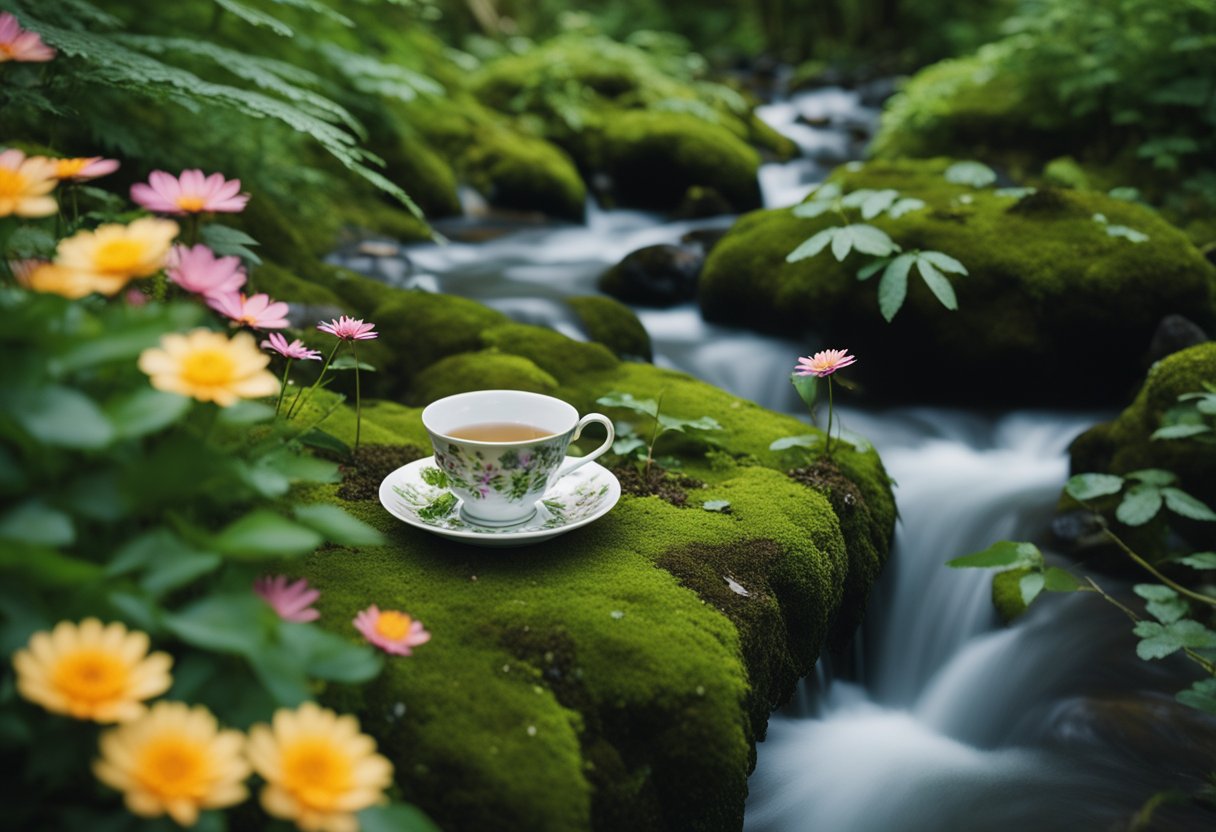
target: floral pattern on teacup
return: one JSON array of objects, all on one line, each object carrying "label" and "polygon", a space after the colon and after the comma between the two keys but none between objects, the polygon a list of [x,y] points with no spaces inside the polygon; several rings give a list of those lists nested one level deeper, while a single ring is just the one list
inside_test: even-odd
[{"label": "floral pattern on teacup", "polygon": [[451,486],[466,492],[475,500],[484,499],[494,493],[511,502],[518,502],[545,489],[549,477],[564,457],[567,439],[563,436],[547,442],[534,444],[524,448],[509,448],[501,452],[487,451],[447,442],[442,450],[436,446],[435,457],[437,465],[447,476]]}]

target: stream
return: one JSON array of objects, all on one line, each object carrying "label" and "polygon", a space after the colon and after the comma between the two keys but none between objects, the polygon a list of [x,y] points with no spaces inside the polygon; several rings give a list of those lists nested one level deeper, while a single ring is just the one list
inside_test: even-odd
[{"label": "stream", "polygon": [[[947,569],[944,562],[1003,539],[1034,540],[1049,552],[1048,524],[1068,470],[1067,445],[1079,432],[1114,413],[1026,411],[1001,413],[921,407],[874,411],[845,406],[837,411],[845,428],[871,439],[895,480],[900,515],[893,555],[871,597],[867,617],[848,657],[822,658],[789,707],[773,716],[749,785],[746,832],[1090,832],[1120,829],[1151,794],[1172,785],[1196,786],[1175,770],[1193,771],[1216,735],[1212,722],[1174,703],[1171,696],[1192,678],[1184,665],[1137,660],[1128,620],[1093,595],[1048,596],[1010,627],[1000,627],[990,601],[990,571]],[[632,251],[647,245],[674,243],[691,230],[728,227],[735,217],[673,222],[642,211],[604,211],[590,204],[586,224],[526,227],[484,242],[409,246],[401,258],[339,252],[335,261],[401,286],[468,296],[526,323],[548,325],[576,339],[586,338],[562,297],[595,293],[598,275]],[[656,364],[681,370],[773,410],[805,415],[788,377],[796,358],[823,347],[704,322],[693,303],[666,309],[636,309],[653,342]],[[804,157],[760,169],[766,206],[794,205],[836,164],[856,158],[879,113],[851,91],[827,87],[760,108],[760,116],[800,145]],[[1151,829],[1190,832],[1214,828],[1212,815],[1175,808],[1159,812]],[[1105,590],[1127,592],[1114,578],[1102,578]]]}]

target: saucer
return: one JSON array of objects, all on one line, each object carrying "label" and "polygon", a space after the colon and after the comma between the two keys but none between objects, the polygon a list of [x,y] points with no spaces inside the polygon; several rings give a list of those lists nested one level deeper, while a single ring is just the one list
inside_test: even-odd
[{"label": "saucer", "polygon": [[440,474],[433,457],[427,457],[410,463],[390,473],[382,482],[379,491],[380,502],[393,515],[407,524],[452,540],[489,547],[512,547],[541,542],[590,523],[606,514],[618,501],[621,493],[619,482],[611,472],[595,462],[590,462],[556,481],[544,499],[537,502],[536,511],[531,517],[515,525],[498,527],[483,526],[465,518],[461,511],[463,502],[447,489],[430,483]]}]

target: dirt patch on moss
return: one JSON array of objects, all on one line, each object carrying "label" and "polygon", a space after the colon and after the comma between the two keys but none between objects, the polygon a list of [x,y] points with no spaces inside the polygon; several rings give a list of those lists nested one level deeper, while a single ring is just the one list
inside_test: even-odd
[{"label": "dirt patch on moss", "polygon": [[656,496],[677,507],[687,507],[688,491],[705,488],[705,483],[692,477],[653,465],[645,476],[633,465],[620,465],[610,469],[619,481],[623,492],[636,496]]},{"label": "dirt patch on moss", "polygon": [[336,494],[343,500],[352,501],[377,499],[380,484],[388,474],[408,463],[429,455],[429,452],[414,444],[394,445],[371,444],[362,446],[356,453],[352,464],[343,465],[341,469],[343,480]]}]

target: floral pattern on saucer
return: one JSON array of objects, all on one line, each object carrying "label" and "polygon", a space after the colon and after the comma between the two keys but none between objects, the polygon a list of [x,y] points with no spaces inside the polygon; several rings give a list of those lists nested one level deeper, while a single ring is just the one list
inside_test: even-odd
[{"label": "floral pattern on saucer", "polygon": [[408,524],[454,539],[490,546],[512,546],[541,541],[589,523],[603,515],[615,505],[620,495],[619,483],[611,472],[593,461],[556,481],[545,499],[538,501],[536,514],[524,522],[507,527],[487,527],[468,521],[460,512],[462,501],[447,488],[452,482],[450,475],[438,468],[431,457],[413,462],[391,473],[380,486],[380,500],[388,511]]}]

